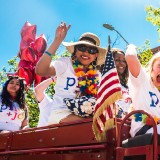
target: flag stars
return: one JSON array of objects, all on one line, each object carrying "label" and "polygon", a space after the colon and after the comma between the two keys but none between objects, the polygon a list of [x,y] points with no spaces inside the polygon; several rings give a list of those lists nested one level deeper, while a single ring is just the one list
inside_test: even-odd
[{"label": "flag stars", "polygon": [[107,55],[105,64],[106,64],[103,70],[102,75],[102,76],[111,69],[114,69],[115,67],[114,60],[111,52],[108,52]]}]

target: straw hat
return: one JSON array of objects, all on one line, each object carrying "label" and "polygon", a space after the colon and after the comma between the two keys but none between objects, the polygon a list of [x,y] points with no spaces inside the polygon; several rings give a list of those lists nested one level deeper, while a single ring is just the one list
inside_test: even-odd
[{"label": "straw hat", "polygon": [[84,44],[91,46],[93,46],[97,48],[99,52],[98,54],[97,61],[97,65],[102,65],[105,61],[105,59],[107,51],[105,48],[100,47],[100,40],[97,35],[94,34],[89,32],[85,32],[87,33],[82,34],[78,41],[76,42],[62,42],[62,43],[70,53],[73,53],[74,51],[74,47],[75,45]]}]

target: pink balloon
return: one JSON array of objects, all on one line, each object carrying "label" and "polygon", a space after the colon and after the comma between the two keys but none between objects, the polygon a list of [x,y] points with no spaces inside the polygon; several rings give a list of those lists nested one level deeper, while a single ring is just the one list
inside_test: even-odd
[{"label": "pink balloon", "polygon": [[38,52],[37,56],[37,60],[39,60],[41,56],[42,56],[44,52]]},{"label": "pink balloon", "polygon": [[34,76],[34,87],[35,87],[42,81],[42,77],[36,74]]},{"label": "pink balloon", "polygon": [[36,59],[37,61],[37,57],[34,50],[30,47],[26,47],[26,48],[22,50],[21,55],[21,60],[25,60],[33,63],[35,62]]},{"label": "pink balloon", "polygon": [[21,39],[20,45],[20,49],[21,51],[30,45],[30,43],[29,45],[26,41],[22,40]]},{"label": "pink balloon", "polygon": [[43,53],[46,49],[47,45],[47,41],[44,35],[45,34],[41,34],[39,37],[38,36],[33,44],[32,42],[32,45],[35,51],[36,50],[38,52],[42,52]]},{"label": "pink balloon", "polygon": [[30,70],[34,70],[35,66],[35,64],[34,66],[32,62],[29,62],[24,60],[20,60],[19,64],[18,65],[18,69],[21,68],[25,68]]},{"label": "pink balloon", "polygon": [[35,40],[36,36],[36,25],[31,25],[28,21],[26,22],[25,23],[21,30],[21,39],[25,41],[25,42],[29,44],[30,43]]},{"label": "pink balloon", "polygon": [[23,78],[25,78],[27,85],[30,86],[34,83],[34,87],[35,86],[37,85],[48,77],[42,77],[38,75],[35,74],[35,68],[36,64],[46,49],[47,45],[47,41],[44,35],[45,34],[39,34],[41,35],[36,38],[36,25],[32,25],[28,22],[25,22],[25,23],[21,30],[21,35],[20,50],[18,53],[19,58],[20,56],[20,61],[18,65],[18,70],[16,74]]},{"label": "pink balloon", "polygon": [[32,71],[24,68],[21,68],[21,67],[17,70],[19,71],[17,72],[20,77],[25,79],[27,86],[31,86],[33,83],[34,78],[33,75]]}]

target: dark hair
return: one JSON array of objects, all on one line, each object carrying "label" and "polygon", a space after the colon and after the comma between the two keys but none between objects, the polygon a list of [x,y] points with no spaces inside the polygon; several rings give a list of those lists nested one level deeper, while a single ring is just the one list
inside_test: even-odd
[{"label": "dark hair", "polygon": [[[122,74],[118,73],[121,85],[127,88],[128,88],[128,85],[127,84],[129,75],[128,66],[126,62],[126,67],[123,73]],[[113,55],[113,57],[114,59],[116,54],[121,54],[125,55],[125,53],[121,50],[118,48],[112,48],[111,51]]]},{"label": "dark hair", "polygon": [[7,87],[9,83],[12,79],[18,79],[20,83],[20,87],[18,91],[17,90],[17,94],[15,100],[19,105],[19,106],[21,109],[25,109],[26,108],[25,103],[25,89],[24,80],[17,76],[10,76],[9,78],[5,83],[2,90],[1,97],[2,101],[2,105],[6,105],[6,106],[10,107],[11,110],[13,110],[12,102],[10,93],[7,91]]}]

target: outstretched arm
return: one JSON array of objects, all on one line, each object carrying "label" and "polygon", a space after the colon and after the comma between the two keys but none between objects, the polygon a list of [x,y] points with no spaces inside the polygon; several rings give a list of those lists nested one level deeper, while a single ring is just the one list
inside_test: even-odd
[{"label": "outstretched arm", "polygon": [[37,101],[40,102],[43,100],[45,95],[44,96],[44,92],[53,81],[52,78],[49,78],[43,81],[35,87],[35,92]]},{"label": "outstretched arm", "polygon": [[126,54],[126,59],[128,66],[128,68],[131,74],[135,77],[137,77],[139,75],[141,66],[139,59],[138,61],[136,46],[133,45],[133,44],[129,44],[131,45],[128,45],[126,52],[125,56]]},{"label": "outstretched arm", "polygon": [[[56,74],[55,71],[54,67],[51,65],[52,57],[47,54],[43,54],[39,61],[38,62],[35,69],[36,74],[40,75],[41,76],[54,76]],[[61,23],[57,28],[56,30],[55,37],[52,43],[48,49],[47,51],[52,55],[54,56],[56,52],[56,51],[66,36],[67,33],[70,27],[70,25],[66,26],[66,23]]]}]

